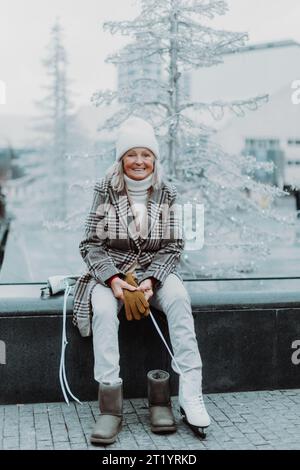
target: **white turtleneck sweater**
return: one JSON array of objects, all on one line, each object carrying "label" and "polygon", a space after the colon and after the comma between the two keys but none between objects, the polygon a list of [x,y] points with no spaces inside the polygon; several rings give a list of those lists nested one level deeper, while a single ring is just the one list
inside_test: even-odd
[{"label": "white turtleneck sweater", "polygon": [[[142,180],[134,180],[130,178],[124,174],[124,179],[127,191],[128,196],[132,209],[133,213],[135,216],[135,222],[137,230],[142,238],[147,235],[145,231],[147,227],[147,212],[148,190],[152,185],[153,177],[152,172],[150,175]],[[140,265],[136,260],[130,268],[129,271],[133,271],[135,268],[139,268]]]}]

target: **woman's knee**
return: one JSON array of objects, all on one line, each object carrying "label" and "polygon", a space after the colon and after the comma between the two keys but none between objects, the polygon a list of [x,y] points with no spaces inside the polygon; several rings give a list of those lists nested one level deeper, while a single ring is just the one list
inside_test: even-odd
[{"label": "woman's knee", "polygon": [[172,302],[173,303],[177,303],[181,304],[183,303],[188,304],[192,303],[191,302],[190,296],[186,288],[181,280],[174,274],[170,274],[166,280],[161,293],[164,298],[167,299],[168,303]]},{"label": "woman's knee", "polygon": [[93,290],[91,298],[92,307],[94,316],[105,317],[110,317],[117,318],[118,310],[118,302],[110,289],[100,285],[96,285]]},{"label": "woman's knee", "polygon": [[171,315],[175,316],[179,315],[182,318],[186,318],[186,316],[192,316],[192,310],[190,298],[187,292],[178,292],[165,296],[161,303],[164,311],[167,316]]}]

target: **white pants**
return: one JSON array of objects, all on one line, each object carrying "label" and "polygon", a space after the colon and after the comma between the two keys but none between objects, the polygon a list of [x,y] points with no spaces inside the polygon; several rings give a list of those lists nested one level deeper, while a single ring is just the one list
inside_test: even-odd
[{"label": "white pants", "polygon": [[[201,387],[202,377],[202,363],[195,334],[194,321],[192,314],[190,296],[181,280],[174,274],[169,274],[162,287],[155,289],[149,304],[164,312],[167,318],[171,342],[175,359],[183,374],[194,382],[195,380]],[[92,297],[93,317],[92,321],[94,358],[95,362],[94,369],[95,380],[99,382],[113,382],[118,381],[120,372],[119,361],[119,349],[118,334],[119,324],[118,313],[123,305],[122,301],[115,298],[110,287],[98,284],[93,288]],[[172,360],[172,367],[176,373],[177,369]]]}]

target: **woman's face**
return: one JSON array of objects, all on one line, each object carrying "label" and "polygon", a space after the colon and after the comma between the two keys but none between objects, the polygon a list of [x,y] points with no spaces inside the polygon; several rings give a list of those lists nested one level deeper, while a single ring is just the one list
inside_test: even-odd
[{"label": "woman's face", "polygon": [[130,178],[136,180],[141,180],[149,176],[154,170],[154,164],[155,156],[151,151],[146,148],[139,147],[135,147],[126,152],[123,157],[123,165],[124,173]]}]

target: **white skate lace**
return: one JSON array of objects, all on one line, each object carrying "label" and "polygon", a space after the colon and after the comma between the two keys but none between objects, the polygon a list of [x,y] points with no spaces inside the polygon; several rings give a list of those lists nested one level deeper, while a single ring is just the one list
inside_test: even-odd
[{"label": "white skate lace", "polygon": [[183,376],[183,374],[177,362],[168,345],[157,323],[150,310],[150,317],[157,331],[170,355],[174,363],[178,370],[176,371],[180,374],[179,375]]},{"label": "white skate lace", "polygon": [[184,401],[189,405],[195,405],[199,406],[199,403],[201,408],[201,409],[206,410],[202,394],[200,394],[200,395],[192,397]]}]

